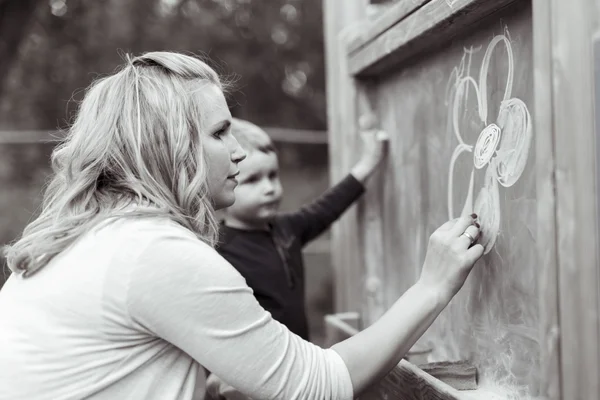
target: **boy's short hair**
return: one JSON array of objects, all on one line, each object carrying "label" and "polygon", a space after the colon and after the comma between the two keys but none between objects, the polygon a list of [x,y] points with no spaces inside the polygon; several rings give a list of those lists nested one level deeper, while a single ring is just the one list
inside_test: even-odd
[{"label": "boy's short hair", "polygon": [[273,142],[269,135],[262,129],[258,126],[246,120],[236,118],[232,118],[231,131],[234,136],[242,148],[247,152],[256,151],[260,151],[264,153],[275,152],[275,147]]}]

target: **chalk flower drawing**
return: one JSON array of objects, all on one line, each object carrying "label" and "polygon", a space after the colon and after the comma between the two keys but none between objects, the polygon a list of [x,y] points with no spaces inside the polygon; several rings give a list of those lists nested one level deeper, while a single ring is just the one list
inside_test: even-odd
[{"label": "chalk flower drawing", "polygon": [[[454,69],[455,78],[450,95],[451,128],[459,141],[450,160],[448,194],[448,210],[450,218],[455,218],[453,202],[453,193],[454,167],[460,155],[464,153],[471,153],[473,161],[468,192],[461,214],[477,213],[480,217],[482,229],[479,241],[484,247],[486,255],[493,247],[500,229],[500,205],[499,184],[504,187],[509,187],[515,184],[525,169],[532,136],[532,130],[530,114],[525,103],[520,99],[512,97],[514,59],[508,32],[505,28],[504,34],[495,36],[489,44],[482,60],[478,82],[470,74],[470,67],[473,50],[465,49],[460,66]],[[506,46],[508,72],[504,94],[498,109],[498,114],[490,118],[488,114],[488,92],[487,83],[490,61],[495,50],[500,42]],[[475,94],[478,111],[477,115],[483,127],[475,144],[465,143],[461,134],[460,117],[460,105],[465,103],[470,85]],[[473,206],[474,180],[474,173],[485,168],[483,184]]]}]

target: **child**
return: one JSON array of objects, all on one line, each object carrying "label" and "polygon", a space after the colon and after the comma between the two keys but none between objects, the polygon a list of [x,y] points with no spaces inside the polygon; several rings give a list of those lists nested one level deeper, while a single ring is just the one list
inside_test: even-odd
[{"label": "child", "polygon": [[247,158],[241,164],[235,203],[225,210],[218,251],[226,259],[243,275],[258,301],[276,319],[302,338],[308,340],[308,327],[305,306],[305,284],[302,248],[326,230],[350,206],[363,194],[365,182],[381,163],[387,141],[385,137],[373,130],[362,133],[365,143],[360,161],[344,179],[312,203],[295,212],[282,214],[277,213],[283,192],[279,177],[278,157],[270,137],[259,127],[247,121],[234,119],[231,131],[247,154]]},{"label": "child", "polygon": [[[384,156],[387,139],[383,133],[370,130],[362,133],[364,144],[361,159],[344,179],[312,203],[295,212],[282,214],[277,212],[283,193],[279,175],[278,159],[274,145],[267,133],[256,125],[244,120],[233,118],[231,128],[233,134],[246,153],[246,158],[240,165],[235,203],[224,211],[217,251],[243,275],[261,306],[271,313],[272,317],[287,326],[289,330],[306,340],[310,339],[305,304],[305,286],[302,248],[330,227],[364,192],[364,184],[380,164]],[[208,393],[212,399],[244,399],[243,395],[211,373],[207,381]]]}]

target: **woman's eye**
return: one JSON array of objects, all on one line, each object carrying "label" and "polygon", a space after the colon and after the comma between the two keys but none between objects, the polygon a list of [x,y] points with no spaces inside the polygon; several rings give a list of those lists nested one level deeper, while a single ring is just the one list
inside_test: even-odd
[{"label": "woman's eye", "polygon": [[217,131],[212,135],[216,138],[219,139],[225,134],[226,130],[225,129],[221,129]]}]

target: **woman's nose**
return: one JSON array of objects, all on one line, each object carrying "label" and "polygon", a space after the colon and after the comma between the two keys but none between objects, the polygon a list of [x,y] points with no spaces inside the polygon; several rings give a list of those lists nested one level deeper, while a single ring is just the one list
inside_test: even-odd
[{"label": "woman's nose", "polygon": [[247,155],[245,151],[243,149],[239,144],[239,143],[232,134],[233,141],[233,145],[234,149],[231,154],[231,158],[233,162],[238,163],[245,159]]}]

